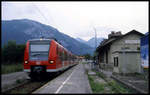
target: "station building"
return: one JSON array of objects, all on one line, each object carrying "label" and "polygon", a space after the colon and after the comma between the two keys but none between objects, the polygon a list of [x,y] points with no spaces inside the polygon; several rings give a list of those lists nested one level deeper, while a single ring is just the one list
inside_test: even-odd
[{"label": "station building", "polygon": [[97,52],[98,61],[100,69],[109,70],[113,71],[111,72],[122,73],[141,73],[141,68],[140,51],[140,38],[145,35],[135,30],[133,30],[123,35],[122,34],[121,32],[110,32],[112,33],[108,35],[108,39],[103,40],[99,46],[98,46],[96,50]]}]

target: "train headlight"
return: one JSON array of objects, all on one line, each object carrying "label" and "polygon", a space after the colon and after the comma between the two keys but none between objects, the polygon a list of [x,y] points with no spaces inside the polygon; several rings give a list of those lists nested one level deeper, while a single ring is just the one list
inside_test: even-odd
[{"label": "train headlight", "polygon": [[27,62],[29,61],[25,61],[25,64],[29,63]]},{"label": "train headlight", "polygon": [[54,62],[55,61],[50,61],[50,64],[53,64]]}]

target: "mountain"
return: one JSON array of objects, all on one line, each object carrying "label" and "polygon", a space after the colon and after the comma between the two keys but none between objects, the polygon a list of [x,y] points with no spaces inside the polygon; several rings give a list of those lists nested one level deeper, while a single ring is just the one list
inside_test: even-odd
[{"label": "mountain", "polygon": [[84,43],[86,43],[86,41],[80,38],[76,38],[77,41]]},{"label": "mountain", "polygon": [[[95,38],[94,37],[92,38],[91,39],[87,41],[83,40],[81,38],[77,38],[75,39],[82,43],[86,44],[93,48],[95,48]],[[97,38],[97,46],[106,38],[99,37],[101,38]]]},{"label": "mountain", "polygon": [[[87,44],[88,45],[94,48],[95,46],[95,37],[92,38],[86,42]],[[97,46],[106,38],[103,38],[99,37],[101,38],[97,38]]]},{"label": "mountain", "polygon": [[55,38],[66,48],[70,51],[74,53],[75,54],[80,55],[88,53],[92,54],[94,49],[89,46],[86,44],[82,43],[71,37],[65,34],[60,32],[55,28],[51,26],[39,23],[39,22],[27,19],[21,19],[19,20],[9,20],[1,21],[2,25],[1,32],[2,30],[2,46],[8,42],[10,40],[15,40],[17,44],[24,44],[28,41],[26,40],[37,38],[43,37],[46,38]]}]

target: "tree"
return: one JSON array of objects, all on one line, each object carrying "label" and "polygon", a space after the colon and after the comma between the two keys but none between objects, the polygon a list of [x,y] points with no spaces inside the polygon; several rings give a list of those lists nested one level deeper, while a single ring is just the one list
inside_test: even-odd
[{"label": "tree", "polygon": [[16,59],[15,53],[16,51],[16,42],[14,41],[8,41],[8,43],[7,45],[5,44],[2,51],[3,56],[2,54],[3,58],[3,61],[7,62],[12,61],[15,59]]},{"label": "tree", "polygon": [[90,54],[86,53],[88,54],[85,54],[84,56],[86,60],[90,60],[92,58]]},{"label": "tree", "polygon": [[21,45],[17,45],[16,52],[16,57],[17,57],[16,61],[18,62],[22,62],[24,57],[24,55],[25,45],[23,44],[19,44]]},{"label": "tree", "polygon": [[25,46],[26,45],[16,45],[16,41],[11,40],[10,42],[9,40],[7,46],[6,43],[2,49],[2,62],[19,62],[23,61],[24,52]]}]

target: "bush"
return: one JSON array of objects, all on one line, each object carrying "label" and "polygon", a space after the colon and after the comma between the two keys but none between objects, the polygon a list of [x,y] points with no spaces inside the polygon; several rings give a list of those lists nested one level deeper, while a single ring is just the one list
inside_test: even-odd
[{"label": "bush", "polygon": [[4,64],[0,65],[2,66],[1,72],[2,74],[6,74],[16,72],[24,70],[23,69],[23,64],[19,63],[17,64],[13,63],[11,64]]},{"label": "bush", "polygon": [[88,60],[92,59],[92,56],[91,55],[87,53],[87,54],[82,55],[84,56],[86,60]]},{"label": "bush", "polygon": [[19,45],[16,44],[16,41],[8,41],[8,42],[7,46],[6,43],[2,49],[2,62],[4,63],[8,63],[12,62],[10,63],[15,62],[22,62],[23,61],[24,53],[25,45],[22,44],[21,46],[21,44]]}]

